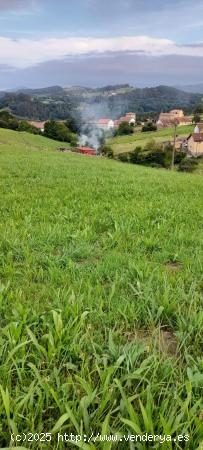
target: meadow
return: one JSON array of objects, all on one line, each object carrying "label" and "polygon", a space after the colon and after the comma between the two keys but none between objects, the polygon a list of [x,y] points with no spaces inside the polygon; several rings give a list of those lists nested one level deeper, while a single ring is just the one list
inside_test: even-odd
[{"label": "meadow", "polygon": [[[80,448],[86,450],[111,450],[174,449],[201,450],[203,443],[203,403],[202,399],[203,373],[202,347],[203,341],[202,276],[203,254],[202,230],[203,226],[203,177],[197,174],[186,174],[126,164],[98,157],[89,157],[77,154],[57,152],[58,143],[41,137],[0,129],[0,223],[0,360],[0,448],[55,450]],[[127,437],[145,433],[169,436],[166,442],[136,442]],[[66,444],[58,439],[58,434],[66,433],[84,437]],[[119,435],[118,442],[100,440],[99,435]],[[15,441],[16,436],[25,437],[25,441]]]},{"label": "meadow", "polygon": [[[118,136],[108,139],[108,143],[113,149],[115,155],[120,153],[133,151],[137,145],[142,147],[145,146],[147,142],[151,140],[155,140],[159,142],[173,141],[174,132],[174,128],[166,128],[164,129],[158,130],[154,132],[145,132],[137,131],[137,129],[133,135],[122,136]],[[194,128],[194,125],[187,125],[185,126],[181,126],[177,128],[177,137],[186,138],[189,134],[193,132]]]}]

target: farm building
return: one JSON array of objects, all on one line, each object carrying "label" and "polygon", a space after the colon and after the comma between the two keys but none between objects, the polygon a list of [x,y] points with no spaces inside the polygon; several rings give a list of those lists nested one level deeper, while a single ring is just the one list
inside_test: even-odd
[{"label": "farm building", "polygon": [[131,112],[127,113],[126,114],[126,115],[122,117],[121,117],[117,120],[114,121],[114,125],[117,129],[122,122],[126,122],[130,125],[131,125],[135,126],[136,122],[136,114]]},{"label": "farm building", "polygon": [[202,123],[197,123],[194,130],[194,133],[202,133],[203,131],[203,123],[201,122]]},{"label": "farm building", "polygon": [[136,114],[131,112],[127,112],[125,116],[118,118],[120,119],[114,120],[106,118],[102,118],[97,121],[96,124],[98,127],[104,130],[110,130],[118,127],[122,122],[126,122],[130,124],[135,125],[136,121]]},{"label": "farm building", "polygon": [[192,133],[187,139],[187,146],[188,154],[195,157],[203,155],[203,133],[199,133],[195,132],[197,133]]},{"label": "farm building", "polygon": [[97,154],[96,150],[90,147],[87,147],[80,146],[76,147],[75,151],[79,153],[92,156],[96,156]]},{"label": "farm building", "polygon": [[168,113],[164,113],[162,112],[160,113],[158,121],[156,123],[158,129],[169,127],[173,126],[176,121],[176,124],[180,126],[183,125],[187,125],[192,123],[192,118],[188,116],[185,116],[183,111],[182,110],[174,109],[176,110],[172,110]]},{"label": "farm building", "polygon": [[105,130],[109,130],[114,128],[114,121],[110,119],[106,118],[102,118],[98,120],[97,124],[98,128]]},{"label": "farm building", "polygon": [[44,131],[44,126],[46,122],[44,121],[45,122],[39,121],[28,121],[29,124],[33,126],[39,130],[43,133]]}]

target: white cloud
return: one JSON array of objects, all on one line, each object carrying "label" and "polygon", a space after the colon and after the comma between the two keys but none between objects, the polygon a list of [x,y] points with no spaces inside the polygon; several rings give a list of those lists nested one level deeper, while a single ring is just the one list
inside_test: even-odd
[{"label": "white cloud", "polygon": [[106,38],[70,37],[64,38],[53,38],[37,40],[25,39],[13,39],[5,37],[0,37],[0,62],[11,67],[24,68],[33,66],[40,63],[52,60],[63,59],[67,56],[75,56],[92,54],[102,54],[108,52],[138,52],[156,56],[169,55],[182,55],[203,57],[203,44],[191,46],[186,45],[179,46],[174,41],[167,39],[162,39],[145,36],[122,36],[124,37]]}]

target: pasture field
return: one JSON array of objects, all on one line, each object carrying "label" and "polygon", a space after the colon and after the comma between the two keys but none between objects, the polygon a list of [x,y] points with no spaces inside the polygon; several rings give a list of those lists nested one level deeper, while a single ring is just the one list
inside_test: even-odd
[{"label": "pasture field", "polygon": [[[115,161],[69,153],[61,154],[55,151],[57,143],[41,137],[0,129],[0,319],[1,323],[0,334],[0,448],[54,450],[81,448],[85,450],[111,450],[174,449],[201,450],[203,443],[203,403],[202,399],[203,373],[202,347],[203,341],[203,311],[202,307],[203,287],[202,273],[203,259],[203,177],[197,174],[184,174],[119,163]],[[136,435],[162,435],[162,442],[140,442]],[[57,436],[65,433],[79,436],[76,441],[64,443]],[[107,435],[118,435],[118,442],[104,440]],[[25,441],[15,441],[16,436],[25,437]]]},{"label": "pasture field", "polygon": [[[140,131],[136,132],[132,135],[123,136],[119,136],[108,139],[108,143],[112,148],[115,154],[126,152],[129,152],[134,150],[136,146],[143,146],[149,141],[153,139],[158,142],[162,142],[173,139],[174,129],[172,128],[165,128],[165,129],[154,131],[156,132],[142,132]],[[181,126],[177,128],[177,136],[183,138],[188,136],[194,129],[194,124],[192,125]]]}]

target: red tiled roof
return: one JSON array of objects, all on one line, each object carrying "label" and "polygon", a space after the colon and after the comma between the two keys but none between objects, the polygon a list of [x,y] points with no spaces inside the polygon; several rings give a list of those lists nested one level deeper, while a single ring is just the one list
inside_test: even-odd
[{"label": "red tiled roof", "polygon": [[94,150],[94,151],[96,150],[90,147],[80,146],[78,146],[77,149],[80,150],[88,151],[92,150],[90,151]]},{"label": "red tiled roof", "polygon": [[39,129],[43,129],[46,122],[44,121],[45,122],[33,121],[28,121],[29,124]]},{"label": "red tiled roof", "polygon": [[110,120],[111,119],[104,118],[102,118],[98,120],[98,123],[101,124],[108,124]]},{"label": "red tiled roof", "polygon": [[193,138],[194,142],[203,142],[203,133],[193,133],[187,138],[188,140],[191,136]]},{"label": "red tiled roof", "polygon": [[195,142],[203,142],[203,133],[193,133],[192,136]]}]

